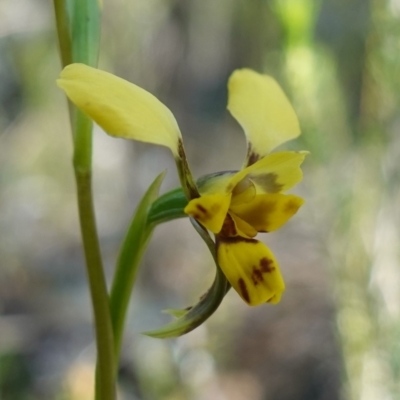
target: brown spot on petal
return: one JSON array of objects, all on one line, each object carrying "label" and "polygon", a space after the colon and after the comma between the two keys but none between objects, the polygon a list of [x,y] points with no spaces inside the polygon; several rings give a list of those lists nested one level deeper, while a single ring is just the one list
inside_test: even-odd
[{"label": "brown spot on petal", "polygon": [[258,283],[260,283],[264,281],[263,274],[263,272],[255,266],[253,266],[252,274],[251,277],[254,285],[258,285]]},{"label": "brown spot on petal", "polygon": [[220,234],[225,237],[234,237],[237,235],[237,231],[235,223],[232,218],[228,213],[223,224]]},{"label": "brown spot on petal", "polygon": [[200,204],[196,204],[196,208],[203,213],[206,214],[208,213],[208,210],[201,205]]},{"label": "brown spot on petal", "polygon": [[277,193],[283,190],[284,185],[277,182],[279,176],[275,173],[266,173],[268,174],[251,175],[250,173],[250,179],[255,183],[260,186],[268,193]]},{"label": "brown spot on petal", "polygon": [[[195,207],[196,207],[198,212],[193,212],[192,211],[191,216],[198,220],[206,221],[212,218],[212,213],[218,211],[219,205],[213,205],[215,206],[211,207],[211,210],[207,210],[205,207],[200,204],[196,204]],[[211,211],[211,215],[210,213]]]},{"label": "brown spot on petal", "polygon": [[243,242],[251,244],[258,244],[259,242],[258,240],[254,239],[246,238],[239,236],[233,236],[229,237],[225,236],[221,233],[217,235],[217,246],[219,242],[222,242],[228,244],[233,244]]},{"label": "brown spot on petal", "polygon": [[246,285],[245,280],[244,282],[243,278],[241,278],[238,280],[239,290],[244,300],[248,303],[250,303],[250,299],[248,291]]},{"label": "brown spot on petal", "polygon": [[254,151],[251,145],[248,146],[247,159],[247,166],[250,166],[257,162],[261,157],[259,154]]},{"label": "brown spot on petal", "polygon": [[263,273],[269,273],[274,271],[275,269],[275,267],[273,265],[273,261],[265,257],[260,260],[260,264],[261,270]]},{"label": "brown spot on petal", "polygon": [[256,267],[258,266],[253,266],[252,269],[251,279],[255,286],[264,281],[264,276],[262,276],[266,273],[270,273],[275,270],[275,267],[273,267],[273,261],[265,257],[260,260],[260,268]]}]

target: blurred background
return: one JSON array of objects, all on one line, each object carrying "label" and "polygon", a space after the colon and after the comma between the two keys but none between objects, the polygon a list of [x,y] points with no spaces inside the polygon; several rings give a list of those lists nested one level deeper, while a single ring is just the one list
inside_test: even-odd
[{"label": "blurred background", "polygon": [[[274,76],[284,88],[299,115],[303,135],[285,148],[309,150],[303,182],[293,191],[308,201],[295,218],[276,233],[259,235],[277,255],[288,287],[281,304],[249,308],[231,290],[218,310],[204,325],[182,338],[171,340],[150,339],[139,333],[166,324],[171,319],[160,311],[166,308],[181,308],[196,302],[212,282],[215,267],[205,246],[186,219],[158,226],[144,259],[133,297],[121,361],[120,400],[400,400],[400,207],[400,0],[104,0],[100,67],[144,87],[163,101],[175,114],[184,137],[188,158],[195,176],[240,167],[246,151],[244,133],[226,110],[226,82],[232,70],[245,66]],[[0,400],[91,400],[95,357],[90,303],[81,248],[71,159],[72,149],[65,97],[54,83],[60,71],[52,3],[44,0],[0,0]],[[119,246],[132,213],[151,181],[164,169],[169,169],[162,191],[179,185],[171,154],[164,148],[110,138],[96,127],[94,164],[97,217],[107,272],[111,278]]]}]

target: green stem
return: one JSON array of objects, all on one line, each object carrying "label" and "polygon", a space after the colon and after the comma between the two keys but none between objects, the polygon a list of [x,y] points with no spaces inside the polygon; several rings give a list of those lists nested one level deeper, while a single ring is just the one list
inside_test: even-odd
[{"label": "green stem", "polygon": [[80,112],[77,112],[75,131],[74,167],[76,180],[80,223],[88,277],[92,302],[96,335],[97,351],[96,400],[115,400],[115,382],[113,338],[109,301],[103,267],[95,219],[92,190],[91,156],[92,152],[92,122]]},{"label": "green stem", "polygon": [[[59,47],[61,63],[63,68],[73,62],[72,57],[72,46],[71,39],[70,22],[67,9],[66,0],[53,0],[56,22],[57,32]],[[74,108],[68,98],[68,104],[69,114],[71,126],[73,126],[74,112]]]},{"label": "green stem", "polygon": [[70,26],[66,3],[64,0],[53,0],[56,20],[57,31],[59,44],[61,62],[63,67],[72,63],[72,52],[71,37]]},{"label": "green stem", "polygon": [[[97,354],[96,380],[95,395],[96,400],[115,400],[115,382],[116,376],[114,368],[113,335],[108,295],[96,225],[93,201],[92,184],[92,124],[89,118],[72,107],[69,101],[69,111],[74,141],[74,167],[76,181],[80,224],[88,278],[92,303],[96,336]],[[67,0],[53,0],[56,20],[61,60],[63,67],[74,62],[81,62],[89,65],[96,66],[98,57],[100,37],[100,21],[101,13],[98,0],[78,0],[72,1],[70,10],[67,6]],[[70,21],[69,10],[73,13]]]}]

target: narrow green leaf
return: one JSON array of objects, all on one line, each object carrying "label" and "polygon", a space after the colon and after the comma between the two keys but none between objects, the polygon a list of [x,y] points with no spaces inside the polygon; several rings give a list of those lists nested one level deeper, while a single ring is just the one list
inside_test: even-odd
[{"label": "narrow green leaf", "polygon": [[114,348],[117,360],[119,355],[125,320],[131,294],[140,262],[155,225],[148,222],[148,214],[153,202],[157,199],[160,186],[166,173],[162,172],[154,181],[150,186],[138,206],[134,216],[125,236],[117,262],[116,269],[111,291],[110,300],[111,315],[114,332]]}]

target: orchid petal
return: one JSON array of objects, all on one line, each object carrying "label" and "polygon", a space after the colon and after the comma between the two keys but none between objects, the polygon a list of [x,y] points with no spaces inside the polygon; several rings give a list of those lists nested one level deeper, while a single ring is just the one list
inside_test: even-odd
[{"label": "orchid petal", "polygon": [[303,174],[300,166],[308,152],[304,151],[298,152],[284,151],[271,154],[263,158],[252,165],[238,172],[234,175],[225,183],[227,192],[232,191],[237,184],[242,180],[247,177],[256,185],[257,192],[266,193],[272,193],[285,192],[290,189],[302,180]]},{"label": "orchid petal", "polygon": [[254,239],[247,239],[239,237],[227,238],[218,235],[217,242],[217,256],[219,264],[226,277],[233,287],[247,304],[254,306],[267,302],[274,303],[278,303],[285,288],[284,282],[277,262],[274,256],[265,244]]},{"label": "orchid petal", "polygon": [[109,134],[113,136],[166,146],[171,149],[175,157],[179,157],[179,145],[181,141],[181,134],[177,123],[171,111],[154,96],[145,90],[125,80],[103,71],[81,64],[72,64],[63,69],[57,84],[63,89],[70,100]]},{"label": "orchid petal", "polygon": [[209,195],[205,195],[195,199],[191,200],[185,208],[184,212],[198,221],[205,227],[215,234],[220,232],[226,217],[229,207],[231,198],[231,194],[211,194]]},{"label": "orchid petal", "polygon": [[272,77],[260,74],[248,69],[241,69],[234,72],[231,76],[228,83],[228,109],[234,118],[237,120],[244,130],[248,141],[248,152],[246,165],[252,164],[266,155],[279,145],[299,136],[300,130],[298,119],[289,101],[279,85]]},{"label": "orchid petal", "polygon": [[264,194],[258,195],[250,202],[232,207],[232,212],[251,226],[258,232],[269,232],[277,230],[287,222],[298,210],[304,203],[303,199],[297,196],[291,195],[278,194]]}]

